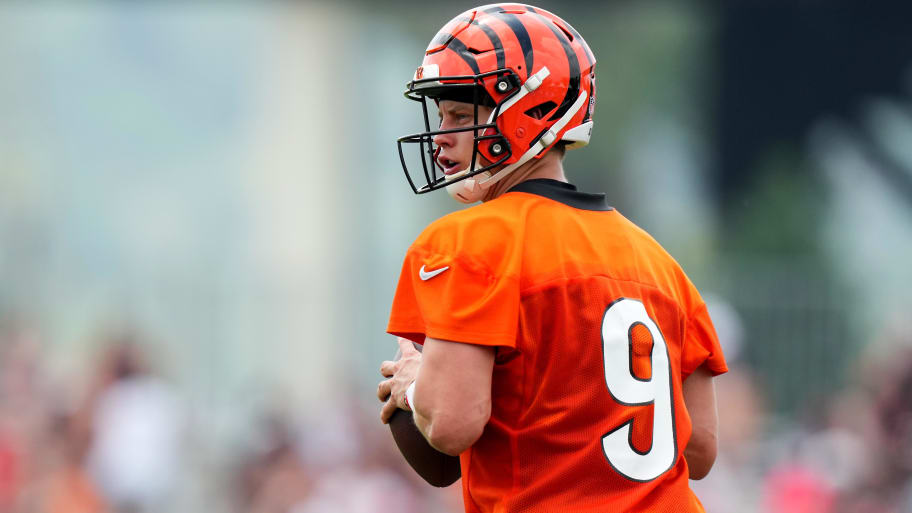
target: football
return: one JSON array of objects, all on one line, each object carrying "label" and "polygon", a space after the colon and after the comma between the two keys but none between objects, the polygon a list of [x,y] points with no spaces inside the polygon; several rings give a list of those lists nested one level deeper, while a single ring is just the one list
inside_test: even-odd
[{"label": "football", "polygon": [[[397,409],[390,418],[389,425],[393,438],[400,452],[412,468],[427,482],[436,487],[445,487],[451,485],[461,477],[461,472],[459,458],[438,451],[430,445],[414,423],[412,411]],[[398,360],[402,355],[398,352],[393,360]],[[422,346],[415,344],[416,349],[421,351]]]},{"label": "football", "polygon": [[412,411],[397,409],[390,419],[389,424],[392,435],[401,453],[409,464],[425,481],[436,487],[445,487],[451,485],[461,477],[459,458],[438,451],[431,446],[414,424]]}]

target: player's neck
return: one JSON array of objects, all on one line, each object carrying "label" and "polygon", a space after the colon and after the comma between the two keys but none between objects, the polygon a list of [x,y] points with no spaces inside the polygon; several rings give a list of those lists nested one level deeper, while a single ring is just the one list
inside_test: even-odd
[{"label": "player's neck", "polygon": [[486,193],[482,201],[488,201],[500,196],[518,184],[528,180],[537,179],[551,179],[567,183],[562,164],[563,153],[551,150],[539,159],[534,159],[517,169],[493,185]]}]

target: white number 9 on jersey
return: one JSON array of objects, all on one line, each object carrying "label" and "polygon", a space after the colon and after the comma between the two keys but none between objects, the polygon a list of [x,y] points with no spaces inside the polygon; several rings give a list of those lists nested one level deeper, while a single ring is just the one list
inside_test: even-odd
[{"label": "white number 9 on jersey", "polygon": [[[638,406],[653,405],[652,445],[647,452],[640,452],[632,445],[631,436],[632,420],[622,424],[602,437],[602,446],[609,463],[615,470],[629,479],[642,482],[654,480],[674,465],[677,453],[673,408],[673,395],[669,357],[666,343],[657,325],[648,315],[643,304],[637,300],[622,298],[611,304],[605,312],[602,323],[602,332],[605,377],[608,390],[615,401],[626,406]],[[633,370],[634,348],[632,337],[633,330],[641,325],[649,330],[653,343],[650,359],[652,373],[648,379],[637,377]]]}]

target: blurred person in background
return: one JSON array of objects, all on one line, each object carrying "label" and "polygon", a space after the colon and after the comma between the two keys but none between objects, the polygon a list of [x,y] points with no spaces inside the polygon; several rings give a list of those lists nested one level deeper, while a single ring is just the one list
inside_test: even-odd
[{"label": "blurred person in background", "polygon": [[[908,349],[884,353],[873,348],[883,347],[875,344],[862,354],[850,372],[854,377],[845,387],[807,409],[807,414],[798,425],[773,433],[773,440],[764,443],[768,454],[752,458],[751,464],[755,469],[764,471],[762,510],[789,513],[901,513],[912,511],[912,479],[909,436],[912,414],[909,392],[912,388],[912,352]],[[888,342],[891,347],[907,347],[911,338],[906,333],[905,339]]]},{"label": "blurred person in background", "polygon": [[19,511],[29,505],[34,505],[39,485],[44,482],[50,467],[43,459],[45,446],[52,438],[48,433],[51,426],[51,412],[54,404],[61,401],[51,395],[42,363],[40,346],[36,330],[23,320],[6,317],[0,319],[0,512]]},{"label": "blurred person in background", "polygon": [[335,410],[326,412],[318,419],[311,419],[305,430],[299,443],[304,449],[313,480],[311,494],[294,508],[293,513],[321,513],[330,511],[341,513],[379,513],[391,510],[389,497],[396,497],[395,511],[403,513],[447,513],[451,510],[440,505],[440,497],[427,493],[428,489],[404,464],[385,433],[376,431],[372,410],[363,409],[363,403],[349,396]]},{"label": "blurred person in background", "polygon": [[863,456],[852,463],[853,479],[840,496],[838,512],[895,513],[912,511],[912,330],[907,323],[899,323],[888,330],[885,344],[896,349],[888,353],[872,350],[862,357],[855,371],[857,378],[854,386],[839,396],[834,403],[834,418],[863,444]]},{"label": "blurred person in background", "polygon": [[107,513],[109,510],[97,486],[85,468],[85,462],[89,439],[85,424],[78,416],[70,413],[60,413],[51,418],[51,428],[47,430],[45,443],[38,453],[43,461],[45,477],[38,483],[32,500],[37,503],[34,510],[43,513]]},{"label": "blurred person in background", "polygon": [[262,446],[248,455],[239,470],[239,511],[250,513],[290,513],[310,495],[313,484],[313,479],[305,465],[293,432],[293,424],[281,413],[277,412],[267,416],[263,423],[263,435]]},{"label": "blurred person in background", "polygon": [[705,294],[707,306],[717,332],[730,372],[716,378],[716,394],[719,416],[719,453],[712,472],[705,479],[690,483],[709,513],[722,513],[730,511],[733,504],[739,504],[738,513],[757,513],[763,479],[763,434],[768,427],[766,423],[768,412],[764,390],[755,375],[743,360],[743,346],[744,326],[740,315],[728,300],[715,294]]},{"label": "blurred person in background", "polygon": [[116,339],[103,354],[96,376],[97,380],[90,394],[85,411],[90,415],[92,436],[88,457],[89,468],[114,513],[138,513],[164,511],[170,509],[184,464],[181,445],[183,414],[180,398],[175,390],[163,379],[152,373],[147,366],[140,348],[129,338]]},{"label": "blurred person in background", "polygon": [[[387,331],[400,337],[401,360],[383,362],[377,396],[384,404],[380,419],[386,423],[396,408],[414,411],[415,424],[435,449],[460,458],[466,512],[601,511],[704,512],[687,480],[704,478],[715,460],[717,424],[713,377],[728,370],[704,301],[679,266],[652,238],[608,206],[606,194],[585,194],[567,182],[562,162],[566,150],[588,144],[595,101],[595,57],[581,36],[567,22],[544,10],[520,4],[496,4],[466,11],[446,24],[432,40],[406,94],[423,104],[426,132],[400,138],[400,143],[418,143],[425,185],[417,187],[404,156],[402,164],[416,194],[444,188],[461,203],[484,202],[431,223],[407,251]],[[428,113],[437,106],[440,129],[432,131]],[[425,346],[421,354],[409,340]]]},{"label": "blurred person in background", "polygon": [[17,495],[18,485],[18,455],[9,436],[4,433],[0,433],[0,512],[6,513],[12,510],[13,504]]},{"label": "blurred person in background", "polygon": [[388,511],[387,499],[391,494],[397,497],[396,510],[403,513],[447,513],[453,510],[441,504],[440,497],[428,493],[413,473],[406,469],[386,437],[375,429],[373,418],[352,396],[346,396],[337,409],[324,409],[320,415],[296,421],[288,412],[293,408],[273,406],[262,417],[250,439],[253,443],[244,451],[235,473],[233,494],[238,513],[379,513]]},{"label": "blurred person in background", "polygon": [[909,344],[912,340],[912,334],[907,333],[903,345],[906,349],[900,353],[902,357],[890,372],[885,373],[876,406],[876,417],[881,436],[881,444],[884,456],[879,480],[881,486],[891,491],[891,495],[899,506],[908,511],[912,509],[912,349]]}]

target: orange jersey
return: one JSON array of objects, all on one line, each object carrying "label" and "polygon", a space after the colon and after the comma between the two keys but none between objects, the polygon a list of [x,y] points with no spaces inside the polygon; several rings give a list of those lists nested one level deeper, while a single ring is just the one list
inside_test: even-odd
[{"label": "orange jersey", "polygon": [[699,293],[674,260],[650,236],[607,205],[603,195],[580,194],[572,186],[549,180],[530,180],[494,200],[445,216],[428,227],[408,250],[392,308],[388,332],[423,343],[425,337],[496,347],[491,418],[480,439],[460,456],[466,512],[703,512],[702,506],[690,490],[684,452],[692,430],[682,394],[682,381],[703,363],[716,375],[728,370],[711,322]]}]

